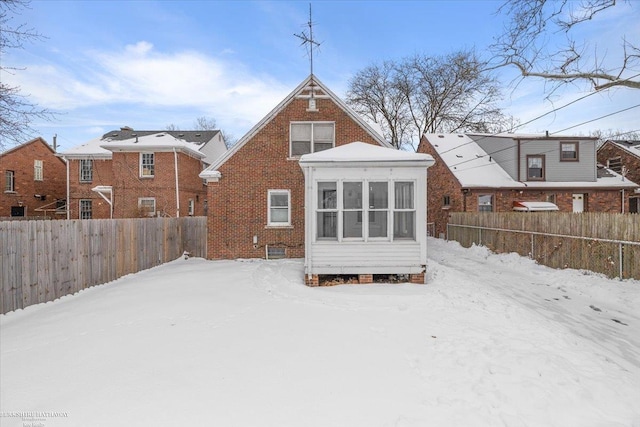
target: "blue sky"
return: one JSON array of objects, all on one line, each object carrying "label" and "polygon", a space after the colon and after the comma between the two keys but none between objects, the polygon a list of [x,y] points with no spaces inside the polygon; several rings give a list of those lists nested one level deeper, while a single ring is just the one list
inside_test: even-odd
[{"label": "blue sky", "polygon": [[[187,131],[199,116],[215,117],[219,127],[238,139],[276,105],[310,73],[307,52],[293,34],[307,29],[309,1],[57,1],[33,0],[30,8],[14,18],[15,23],[25,22],[46,36],[45,40],[25,45],[24,50],[11,50],[3,60],[3,65],[27,68],[12,75],[2,74],[3,81],[17,85],[39,105],[60,112],[56,121],[34,123],[42,136],[50,142],[56,133],[61,152],[124,125],[141,130],[166,128],[169,123]],[[496,14],[500,1],[461,1],[316,1],[312,3],[315,38],[322,44],[314,56],[314,73],[339,96],[344,96],[349,79],[359,70],[375,62],[417,54],[438,55],[473,46],[481,53],[501,31],[504,18]],[[503,107],[506,112],[525,122],[587,93],[587,88],[573,86],[556,94],[553,104],[545,100],[545,83],[539,80],[526,80],[514,85],[515,69],[503,69],[498,73],[505,85]],[[589,98],[518,130],[522,132],[556,131],[637,104],[640,92],[629,89],[616,89]],[[640,8],[624,3],[605,13],[584,36],[617,45],[621,33],[631,40],[640,41]],[[640,108],[564,132],[585,134],[594,129],[635,130],[640,128]]]}]

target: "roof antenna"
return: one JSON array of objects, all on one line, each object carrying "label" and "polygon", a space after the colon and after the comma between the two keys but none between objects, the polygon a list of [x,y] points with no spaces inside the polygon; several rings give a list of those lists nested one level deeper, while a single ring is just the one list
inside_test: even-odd
[{"label": "roof antenna", "polygon": [[300,34],[293,34],[297,37],[302,40],[301,45],[309,45],[310,67],[310,74],[313,75],[313,49],[314,45],[316,46],[320,46],[320,43],[319,43],[313,39],[313,26],[312,15],[311,2],[309,5],[309,20],[307,24],[309,28],[309,32],[308,34],[304,31]]},{"label": "roof antenna", "polygon": [[301,32],[301,34],[293,34],[297,37],[302,40],[301,45],[308,46],[308,50],[310,61],[311,91],[311,96],[309,100],[309,110],[316,110],[316,104],[314,96],[313,73],[313,50],[314,46],[320,46],[320,43],[314,40],[313,35],[313,26],[312,15],[311,2],[309,5],[309,20],[307,24],[309,28],[309,32],[308,34],[304,31]]}]

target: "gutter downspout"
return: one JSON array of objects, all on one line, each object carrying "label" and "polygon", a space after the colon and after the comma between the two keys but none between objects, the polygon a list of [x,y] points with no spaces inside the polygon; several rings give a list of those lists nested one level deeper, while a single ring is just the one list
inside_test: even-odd
[{"label": "gutter downspout", "polygon": [[621,213],[625,214],[625,191],[623,188],[621,191]]},{"label": "gutter downspout", "polygon": [[174,163],[175,175],[176,197],[176,217],[180,218],[180,212],[179,191],[178,166],[178,163],[177,152],[174,146],[173,150],[174,154]]},{"label": "gutter downspout", "polygon": [[66,165],[66,200],[65,205],[66,215],[66,219],[69,220],[70,218],[70,212],[69,208],[70,202],[69,196],[70,198],[70,194],[69,177],[70,179],[69,163],[68,159],[66,157],[62,156],[62,158]]}]

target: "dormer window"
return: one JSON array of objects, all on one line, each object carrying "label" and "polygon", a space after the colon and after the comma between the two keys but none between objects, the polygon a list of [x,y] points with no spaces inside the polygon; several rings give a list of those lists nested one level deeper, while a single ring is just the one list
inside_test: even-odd
[{"label": "dormer window", "polygon": [[302,155],[329,149],[334,147],[335,143],[335,124],[332,122],[292,122],[290,128],[290,157],[298,157]]}]

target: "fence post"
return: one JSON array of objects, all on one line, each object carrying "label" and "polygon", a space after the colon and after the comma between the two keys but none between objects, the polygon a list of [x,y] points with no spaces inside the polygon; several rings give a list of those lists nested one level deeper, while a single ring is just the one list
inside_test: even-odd
[{"label": "fence post", "polygon": [[623,244],[621,243],[619,243],[619,280],[623,280]]},{"label": "fence post", "polygon": [[479,230],[479,241],[478,245],[481,246],[482,244],[482,228],[477,229]]},{"label": "fence post", "polygon": [[531,233],[531,255],[530,257],[531,259],[535,259],[534,250],[534,235],[535,234]]}]

